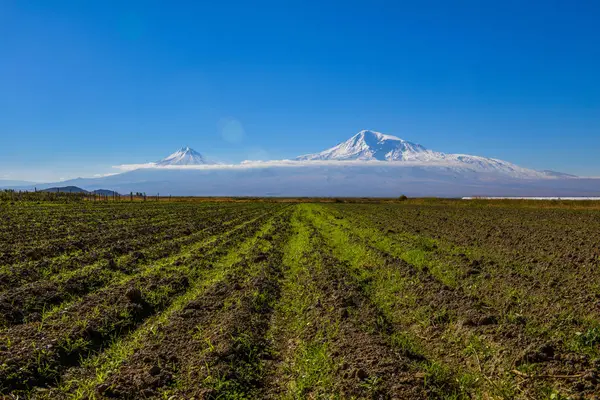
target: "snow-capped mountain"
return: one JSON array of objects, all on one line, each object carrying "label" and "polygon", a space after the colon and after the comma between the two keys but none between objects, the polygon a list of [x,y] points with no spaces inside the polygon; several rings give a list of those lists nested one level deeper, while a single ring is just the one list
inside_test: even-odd
[{"label": "snow-capped mountain", "polygon": [[296,160],[367,160],[396,161],[419,160],[435,153],[420,145],[403,140],[395,136],[383,134],[382,133],[368,130],[363,130],[358,133],[346,141],[319,153],[300,156]]},{"label": "snow-capped mountain", "polygon": [[189,147],[182,147],[182,148],[165,158],[154,163],[158,166],[181,165],[201,165],[216,164],[213,162],[209,161],[205,159],[203,155]]},{"label": "snow-capped mountain", "polygon": [[19,189],[41,190],[58,186],[76,186],[86,190],[109,189],[120,193],[143,192],[187,196],[260,196],[309,197],[313,196],[394,197],[404,194],[412,197],[423,196],[458,197],[471,196],[566,196],[600,197],[600,179],[585,179],[550,171],[539,172],[496,159],[460,154],[449,154],[430,150],[420,145],[403,140],[397,137],[372,131],[361,131],[345,142],[320,153],[302,156],[294,160],[250,161],[238,164],[204,165],[213,163],[188,147],[183,148],[157,163],[135,164],[125,172],[98,178],[83,178],[57,183],[31,185]]},{"label": "snow-capped mountain", "polygon": [[430,150],[419,144],[413,143],[394,136],[368,130],[363,130],[346,141],[319,153],[304,155],[296,158],[297,161],[323,161],[327,160],[342,161],[356,160],[361,161],[371,161],[410,162],[417,165],[445,167],[458,171],[471,171],[502,174],[522,178],[547,178],[551,176],[546,173],[520,167],[507,161],[490,158],[461,154],[449,154]]}]

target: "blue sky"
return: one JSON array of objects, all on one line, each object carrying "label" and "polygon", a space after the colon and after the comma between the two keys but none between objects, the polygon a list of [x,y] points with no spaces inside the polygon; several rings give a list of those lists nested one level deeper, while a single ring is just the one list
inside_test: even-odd
[{"label": "blue sky", "polygon": [[361,129],[372,129],[402,137],[438,151],[467,153],[504,159],[526,167],[555,170],[600,177],[600,1],[466,1],[244,1],[31,1],[3,0],[0,6],[0,179],[53,180],[111,172],[111,165],[154,161],[185,145],[224,162],[238,162],[245,159],[278,159],[321,150],[343,141]]}]

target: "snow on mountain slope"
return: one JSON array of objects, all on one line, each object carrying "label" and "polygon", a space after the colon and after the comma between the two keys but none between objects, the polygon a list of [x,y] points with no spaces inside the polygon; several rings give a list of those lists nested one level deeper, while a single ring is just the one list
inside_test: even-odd
[{"label": "snow on mountain slope", "polygon": [[297,161],[316,161],[333,160],[342,161],[357,160],[370,161],[411,162],[425,166],[431,165],[444,166],[458,172],[463,171],[473,171],[497,174],[508,175],[512,177],[537,179],[552,177],[545,173],[521,167],[502,160],[463,154],[448,154],[427,149],[421,145],[404,140],[394,136],[364,129],[346,141],[319,153],[304,155],[296,158]]},{"label": "snow on mountain slope", "polygon": [[194,150],[189,147],[183,147],[174,153],[156,163],[157,166],[182,165],[200,165],[215,164],[207,160],[201,154]]}]

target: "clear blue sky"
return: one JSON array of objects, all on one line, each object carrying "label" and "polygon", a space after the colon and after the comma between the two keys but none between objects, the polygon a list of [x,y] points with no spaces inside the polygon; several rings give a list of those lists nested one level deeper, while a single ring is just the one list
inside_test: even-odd
[{"label": "clear blue sky", "polygon": [[396,135],[438,151],[467,153],[504,159],[528,167],[600,176],[600,2],[595,0],[409,1],[158,1],[4,0],[0,2],[0,179],[50,180],[110,172],[111,165],[154,161],[186,144],[220,161],[238,162],[244,159],[286,158],[327,148],[366,128]]}]

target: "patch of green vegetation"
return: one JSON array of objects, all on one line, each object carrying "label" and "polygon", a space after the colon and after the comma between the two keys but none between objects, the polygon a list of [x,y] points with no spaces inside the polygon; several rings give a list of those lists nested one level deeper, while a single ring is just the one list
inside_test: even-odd
[{"label": "patch of green vegetation", "polygon": [[582,331],[577,331],[570,341],[570,348],[575,351],[587,354],[593,357],[597,357],[599,354],[598,348],[600,344],[600,325],[596,322],[590,326],[586,329]]},{"label": "patch of green vegetation", "polygon": [[289,384],[289,390],[286,397],[293,398],[301,398],[320,397],[325,394],[330,393],[334,386],[333,373],[334,367],[331,355],[328,349],[327,342],[320,342],[317,340],[301,343],[296,351],[296,355],[290,368],[294,378]]},{"label": "patch of green vegetation", "polygon": [[468,398],[461,396],[460,391],[457,385],[458,380],[456,379],[452,370],[447,366],[439,362],[430,362],[422,363],[422,367],[425,372],[424,381],[425,379],[425,386],[428,390],[431,396],[441,399],[453,400],[455,399]]},{"label": "patch of green vegetation", "polygon": [[480,358],[486,358],[492,356],[493,352],[490,346],[484,338],[476,334],[472,334],[468,339],[467,344],[464,350],[466,355],[472,355],[476,357],[478,362]]},{"label": "patch of green vegetation", "polygon": [[423,358],[425,351],[420,341],[412,334],[408,332],[404,331],[391,333],[389,338],[391,345],[398,349],[405,355],[413,359],[417,360]]}]

